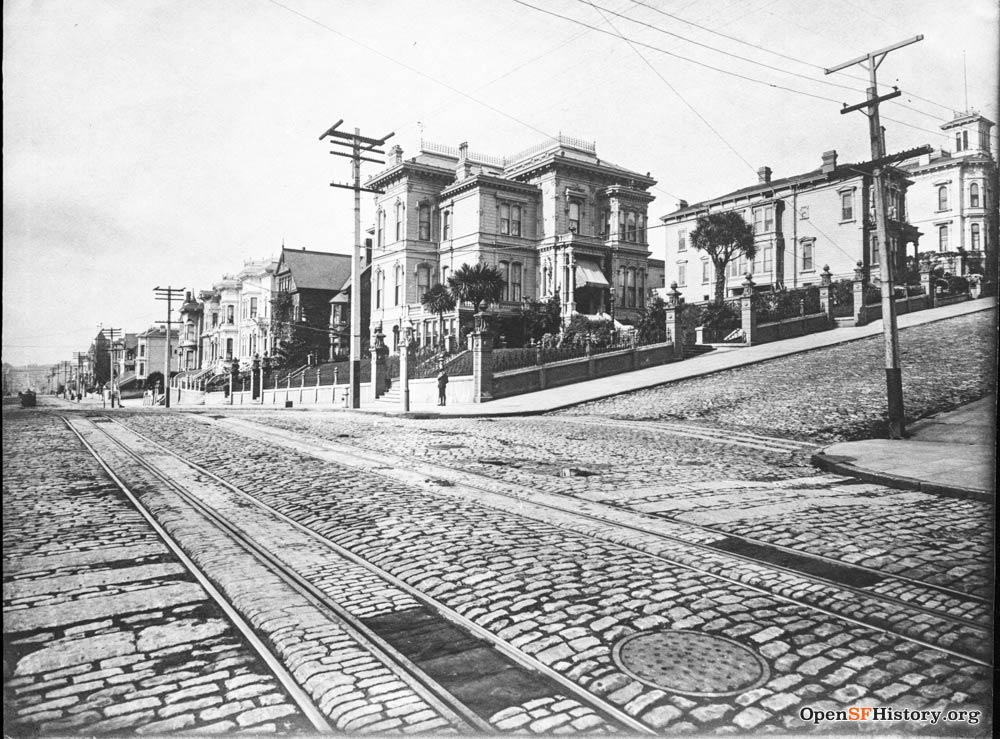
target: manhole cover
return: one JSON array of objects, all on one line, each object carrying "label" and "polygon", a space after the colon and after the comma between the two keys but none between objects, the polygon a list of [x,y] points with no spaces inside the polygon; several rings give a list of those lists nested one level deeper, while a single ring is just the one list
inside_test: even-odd
[{"label": "manhole cover", "polygon": [[761,685],[768,680],[769,671],[765,661],[750,649],[726,638],[689,631],[678,630],[663,632],[645,632],[628,637],[617,644],[613,652],[614,661],[628,674],[645,683],[680,694],[698,696],[720,696],[736,694]]}]

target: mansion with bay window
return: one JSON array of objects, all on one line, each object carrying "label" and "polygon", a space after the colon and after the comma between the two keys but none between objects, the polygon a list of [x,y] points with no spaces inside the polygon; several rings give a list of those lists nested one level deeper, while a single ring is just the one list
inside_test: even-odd
[{"label": "mansion with bay window", "polygon": [[[758,253],[752,263],[741,257],[727,266],[725,295],[740,294],[744,277],[749,271],[758,287],[802,287],[818,284],[822,268],[828,264],[835,279],[852,278],[857,261],[861,261],[872,278],[880,276],[873,216],[872,182],[863,165],[838,164],[836,151],[824,152],[820,169],[775,180],[767,166],[758,171],[758,183],[693,205],[681,200],[677,210],[661,218],[665,234],[666,282],[675,282],[687,302],[709,300],[714,294],[715,271],[708,256],[690,246],[690,234],[697,226],[697,218],[713,212],[737,211],[753,226]],[[998,239],[997,190],[997,163],[990,149],[990,130],[994,124],[977,113],[965,111],[940,127],[954,138],[955,152],[937,150],[902,161],[886,170],[888,230],[896,276],[903,274],[907,259],[929,251],[945,254],[961,251],[995,260]]]},{"label": "mansion with bay window", "polygon": [[[661,218],[665,230],[667,283],[677,281],[678,289],[687,302],[707,301],[714,295],[715,271],[709,256],[691,246],[690,235],[697,227],[697,218],[716,212],[736,211],[753,226],[757,255],[751,264],[744,256],[729,263],[726,274],[725,296],[741,293],[744,276],[749,272],[760,289],[804,287],[818,283],[824,266],[828,265],[836,279],[852,277],[858,260],[877,278],[879,269],[872,206],[872,177],[859,171],[859,165],[839,165],[836,151],[824,152],[821,167],[806,173],[773,180],[769,166],[758,171],[758,183],[710,200],[692,204],[681,201],[677,210]],[[890,250],[897,270],[904,268],[906,257],[916,255],[919,232],[907,222],[906,190],[912,183],[902,169],[886,168],[886,186]]]},{"label": "mansion with bay window", "polygon": [[[466,144],[453,148],[422,142],[418,155],[405,161],[400,147],[391,148],[389,167],[369,180],[366,186],[384,192],[377,196],[371,269],[371,329],[381,327],[391,350],[396,351],[407,327],[412,326],[421,345],[439,343],[440,319],[422,307],[422,297],[434,284],[445,283],[457,268],[482,262],[498,267],[505,280],[504,295],[491,309],[502,315],[519,313],[525,302],[557,296],[564,322],[574,314],[610,316],[625,322],[638,319],[652,290],[663,285],[662,266],[650,258],[647,237],[647,206],[654,196],[648,192],[656,180],[597,158],[595,144],[561,136],[508,158],[471,153]],[[444,321],[445,337],[458,337],[460,312],[454,310]],[[471,318],[474,306],[461,305],[461,312]]]}]

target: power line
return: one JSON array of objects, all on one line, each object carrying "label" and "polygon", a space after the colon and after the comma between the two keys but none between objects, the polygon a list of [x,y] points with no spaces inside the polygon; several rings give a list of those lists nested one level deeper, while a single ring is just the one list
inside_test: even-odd
[{"label": "power line", "polygon": [[438,78],[393,57],[364,42],[358,40],[343,32],[312,17],[287,6],[277,0],[267,0],[271,4],[312,23],[350,42],[419,76],[429,80],[506,118],[522,125],[548,138],[556,138],[549,133],[448,83]]},{"label": "power line", "polygon": [[[827,102],[840,103],[841,101],[778,84],[710,65],[670,51],[654,45],[631,39],[631,43],[671,56],[714,71],[765,86],[786,91]],[[590,28],[606,35],[618,38],[620,34],[613,33],[597,27],[580,20],[532,5],[522,0],[512,0],[516,3],[542,13]]]},{"label": "power line", "polygon": [[751,163],[737,151],[721,133],[663,76],[635,46],[632,41],[622,34],[618,30],[604,14],[603,10],[592,4],[590,5],[601,15],[604,22],[620,36],[650,69],[714,134],[742,161],[755,173],[757,172]]},{"label": "power line", "polygon": [[815,78],[796,72],[778,67],[727,51],[720,48],[684,37],[678,34],[647,22],[632,18],[606,8],[600,8],[589,0],[576,0],[581,3],[631,22],[673,37],[685,42],[743,61],[760,66],[773,71],[794,76],[815,83],[844,89],[856,93],[860,91],[850,86]]}]

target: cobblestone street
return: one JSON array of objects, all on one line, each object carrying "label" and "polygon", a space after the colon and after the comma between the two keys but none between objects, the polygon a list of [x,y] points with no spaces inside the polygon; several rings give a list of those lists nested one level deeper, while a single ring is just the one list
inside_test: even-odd
[{"label": "cobblestone street", "polygon": [[[313,714],[334,730],[406,733],[736,733],[862,731],[978,736],[990,733],[993,559],[992,504],[888,488],[818,471],[808,460],[818,444],[878,426],[881,375],[869,369],[835,376],[881,348],[866,340],[616,398],[548,416],[501,419],[421,419],[261,410],[75,412],[64,406],[5,413],[5,704],[8,734],[206,731],[320,731]],[[921,415],[988,392],[986,356],[973,341],[948,338],[963,332],[985,338],[991,314],[955,319],[946,332],[906,334],[910,414]],[[812,713],[866,707],[943,712],[938,721],[814,723]],[[202,571],[239,616],[223,614],[192,575]],[[124,487],[164,528],[158,536],[121,491]],[[263,654],[236,628],[243,618],[263,644]],[[275,659],[299,694],[291,695],[266,659]],[[168,537],[191,561],[185,566],[162,543]],[[731,398],[704,412],[709,397]]]}]

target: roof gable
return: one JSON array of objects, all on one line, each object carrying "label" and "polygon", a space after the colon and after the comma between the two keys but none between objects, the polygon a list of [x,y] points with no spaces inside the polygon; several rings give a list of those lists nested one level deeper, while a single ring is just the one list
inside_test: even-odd
[{"label": "roof gable", "polygon": [[351,275],[351,255],[283,248],[276,273],[281,275],[290,274],[295,291],[305,289],[335,291],[339,290]]}]

